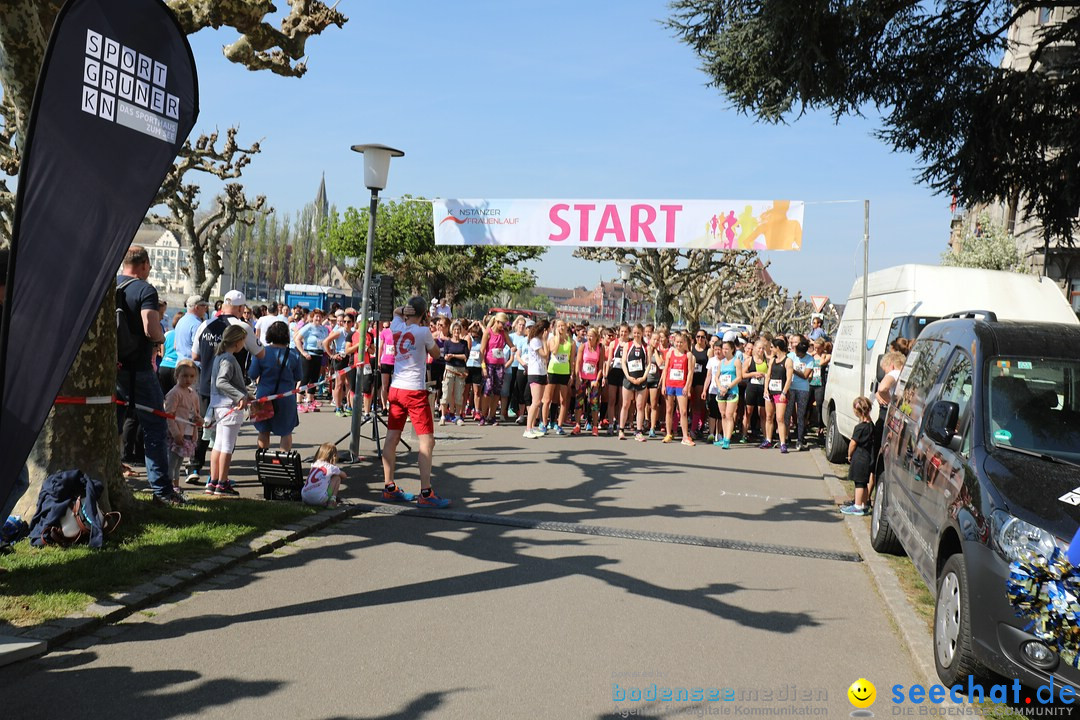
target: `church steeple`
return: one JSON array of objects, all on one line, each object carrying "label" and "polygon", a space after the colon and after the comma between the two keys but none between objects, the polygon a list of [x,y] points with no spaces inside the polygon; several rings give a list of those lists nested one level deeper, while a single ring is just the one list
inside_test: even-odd
[{"label": "church steeple", "polygon": [[325,173],[323,173],[315,200],[315,213],[312,221],[313,227],[313,231],[317,232],[323,221],[328,217],[329,211],[329,205],[326,193],[325,178]]}]

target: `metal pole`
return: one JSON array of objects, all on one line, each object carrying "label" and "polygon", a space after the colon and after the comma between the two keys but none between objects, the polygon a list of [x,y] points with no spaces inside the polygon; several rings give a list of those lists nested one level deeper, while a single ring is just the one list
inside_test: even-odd
[{"label": "metal pole", "polygon": [[620,306],[620,323],[626,323],[626,281],[624,278],[622,285],[622,294]]},{"label": "metal pole", "polygon": [[869,218],[870,200],[864,200],[864,250],[862,312],[861,341],[861,354],[863,354],[863,360],[860,364],[860,392],[865,392],[867,388],[865,381],[866,369],[866,354],[870,352],[867,347],[868,333],[868,269],[869,247]]},{"label": "metal pole", "polygon": [[[362,410],[363,406],[363,369],[367,365],[366,350],[367,327],[369,314],[371,280],[374,246],[374,239],[378,202],[378,189],[372,188],[371,193],[369,216],[369,223],[364,271],[363,294],[361,302],[360,327],[360,338],[357,352],[361,362],[357,378],[358,388],[354,388],[354,400],[351,427],[350,451],[354,460],[359,457],[359,446]],[[373,384],[373,394],[376,389]]]}]

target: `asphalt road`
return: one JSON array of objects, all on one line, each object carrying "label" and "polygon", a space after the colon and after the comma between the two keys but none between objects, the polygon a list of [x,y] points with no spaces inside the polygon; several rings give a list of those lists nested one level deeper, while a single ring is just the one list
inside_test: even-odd
[{"label": "asphalt road", "polygon": [[[878,715],[886,715],[888,687],[924,682],[896,631],[809,452],[782,455],[742,445],[729,450],[584,437],[525,440],[517,427],[476,428],[440,428],[433,480],[440,493],[455,500],[449,519],[364,511],[271,555],[247,563],[147,613],[39,659],[0,669],[4,717],[229,718],[596,718],[638,714],[663,717],[753,714],[851,714],[846,688],[863,676],[879,688]],[[306,451],[347,431],[347,421],[322,413],[304,416],[297,446]],[[382,476],[370,464],[353,468],[345,495],[363,503],[375,503]],[[649,697],[654,684],[658,692],[704,689],[701,702],[633,701],[638,691]],[[245,494],[259,491],[244,459],[251,454],[249,441],[239,449],[237,478]],[[403,453],[399,478],[405,489],[416,490],[414,457]],[[727,700],[707,700],[710,688]]]}]

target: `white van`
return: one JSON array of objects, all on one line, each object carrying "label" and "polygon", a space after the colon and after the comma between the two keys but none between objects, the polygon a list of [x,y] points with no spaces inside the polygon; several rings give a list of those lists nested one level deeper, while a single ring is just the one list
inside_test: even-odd
[{"label": "white van", "polygon": [[[972,310],[993,311],[1000,320],[1032,320],[1078,324],[1077,317],[1058,286],[1048,278],[998,271],[941,266],[906,264],[871,273],[868,277],[867,330],[866,344],[862,346],[863,281],[861,277],[856,280],[849,297],[835,339],[824,399],[823,420],[827,428],[825,451],[830,462],[844,462],[848,441],[856,423],[852,410],[853,400],[860,395],[872,397],[881,376],[879,369],[880,360],[894,340],[902,336],[914,340],[926,325],[947,315]],[[864,367],[864,386],[860,388],[860,371]]]}]

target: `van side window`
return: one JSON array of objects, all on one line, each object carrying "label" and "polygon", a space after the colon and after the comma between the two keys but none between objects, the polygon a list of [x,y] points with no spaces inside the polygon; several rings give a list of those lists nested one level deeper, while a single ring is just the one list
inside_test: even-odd
[{"label": "van side window", "polygon": [[927,402],[936,398],[927,398],[938,377],[952,348],[945,343],[935,340],[920,340],[909,357],[909,363],[904,369],[901,375],[902,387],[899,387],[895,396],[900,398],[899,406],[901,411],[916,420],[920,419]]},{"label": "van side window", "polygon": [[964,351],[957,350],[952,363],[944,378],[940,399],[956,403],[959,407],[958,422],[956,432],[963,435],[967,426],[970,403],[973,393],[973,371],[972,362]]}]

